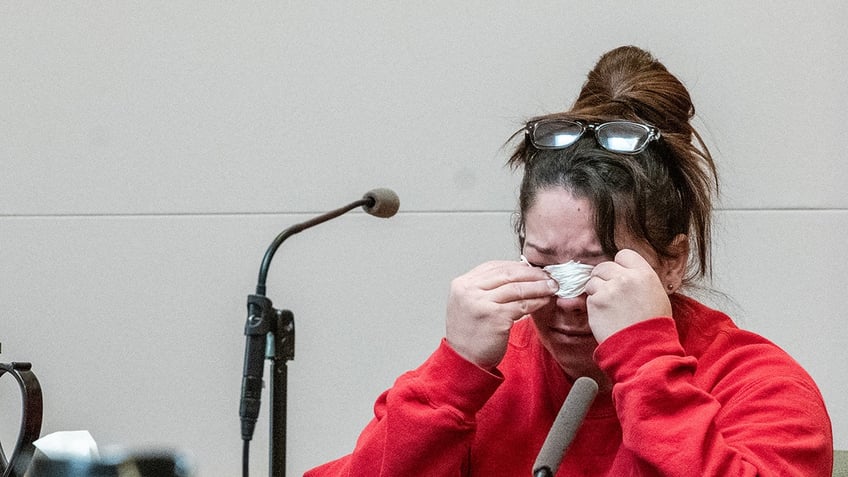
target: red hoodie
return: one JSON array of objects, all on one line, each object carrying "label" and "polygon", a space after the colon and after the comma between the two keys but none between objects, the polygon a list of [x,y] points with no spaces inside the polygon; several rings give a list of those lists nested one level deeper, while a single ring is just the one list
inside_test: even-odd
[{"label": "red hoodie", "polygon": [[[614,382],[612,394],[599,394],[563,459],[556,477],[575,476],[831,476],[832,467],[832,429],[824,402],[813,380],[790,356],[768,340],[737,328],[727,316],[681,295],[672,296],[674,318],[658,317],[629,327],[608,338],[596,349],[595,360]],[[508,350],[495,375],[461,358],[444,341],[422,366],[401,376],[375,403],[375,418],[363,431],[352,454],[307,472],[304,477],[342,476],[531,477],[533,464],[572,383],[540,342],[531,319],[517,321],[511,333]]]}]

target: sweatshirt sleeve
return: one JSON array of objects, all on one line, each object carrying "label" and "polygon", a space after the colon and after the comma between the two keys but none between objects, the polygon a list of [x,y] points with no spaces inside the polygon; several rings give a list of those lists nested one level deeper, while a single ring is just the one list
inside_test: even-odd
[{"label": "sweatshirt sleeve", "polygon": [[354,476],[401,476],[424,475],[436,477],[461,475],[468,463],[469,452],[476,428],[476,414],[503,381],[503,377],[483,370],[459,356],[443,339],[440,346],[422,366],[401,376],[392,387],[379,397],[374,407],[375,416],[362,432],[352,453],[342,458],[308,471],[303,477]]},{"label": "sweatshirt sleeve", "polygon": [[635,454],[642,475],[687,476],[718,475],[749,476],[830,476],[832,463],[832,430],[822,397],[806,372],[779,348],[756,335],[738,330],[732,335],[719,334],[711,350],[698,358],[686,355],[680,343],[674,321],[670,318],[655,318],[629,327],[611,336],[596,349],[595,358],[614,383],[613,396],[622,428],[623,446]]}]

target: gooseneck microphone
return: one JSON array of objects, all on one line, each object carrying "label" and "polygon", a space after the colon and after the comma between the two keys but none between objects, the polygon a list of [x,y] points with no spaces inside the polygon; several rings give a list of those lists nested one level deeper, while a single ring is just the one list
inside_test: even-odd
[{"label": "gooseneck microphone", "polygon": [[[266,358],[272,359],[273,375],[271,421],[271,432],[272,444],[270,464],[272,476],[283,476],[285,467],[285,385],[286,371],[285,362],[294,359],[294,321],[291,311],[274,309],[272,303],[266,296],[266,280],[271,261],[277,250],[288,237],[342,215],[360,206],[368,214],[382,218],[392,217],[399,210],[399,198],[395,192],[386,188],[378,188],[367,192],[362,198],[349,204],[283,230],[268,247],[261,263],[255,294],[249,296],[247,301],[248,315],[244,332],[246,339],[240,406],[241,434],[244,442],[243,475],[247,477],[248,445],[253,436],[260,409],[264,362]],[[283,395],[281,400],[274,394],[278,387]],[[273,337],[273,343],[268,342],[268,336]]]},{"label": "gooseneck microphone", "polygon": [[399,198],[393,190],[386,188],[377,188],[365,193],[362,198],[338,209],[325,213],[305,222],[291,226],[280,233],[268,248],[261,264],[257,285],[257,295],[265,295],[265,284],[270,263],[276,251],[285,239],[302,231],[342,215],[360,206],[368,214],[381,218],[389,218],[396,214],[399,208]]},{"label": "gooseneck microphone", "polygon": [[533,466],[533,477],[554,477],[565,453],[575,436],[598,392],[598,385],[593,379],[586,377],[580,377],[575,381],[550,430]]}]

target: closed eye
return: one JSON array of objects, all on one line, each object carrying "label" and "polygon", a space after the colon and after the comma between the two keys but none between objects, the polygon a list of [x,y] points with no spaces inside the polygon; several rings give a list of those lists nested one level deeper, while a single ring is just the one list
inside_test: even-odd
[{"label": "closed eye", "polygon": [[520,256],[521,261],[532,267],[539,268],[541,269],[545,267],[544,266],[531,262],[523,255]]}]

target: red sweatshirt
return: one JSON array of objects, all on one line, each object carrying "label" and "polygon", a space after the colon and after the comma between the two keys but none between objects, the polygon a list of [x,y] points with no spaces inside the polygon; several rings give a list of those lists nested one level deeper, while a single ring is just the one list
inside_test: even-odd
[{"label": "red sweatshirt", "polygon": [[[784,351],[760,336],[738,329],[727,316],[677,294],[672,299],[674,318],[658,317],[621,330],[602,343],[595,352],[595,359],[614,383],[612,394],[599,394],[561,463],[557,476],[831,476],[832,461],[832,428],[822,397],[810,376]],[[392,388],[381,395],[375,406],[375,418],[363,431],[352,454],[307,472],[306,477],[338,476],[515,477],[532,476],[532,466],[572,383],[540,342],[531,319],[517,321],[511,333],[508,350],[495,375],[461,358],[444,341],[422,366],[401,376]]]}]

